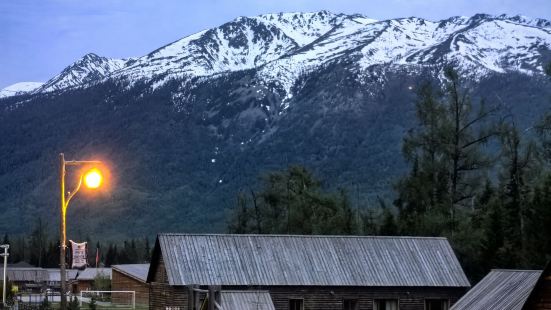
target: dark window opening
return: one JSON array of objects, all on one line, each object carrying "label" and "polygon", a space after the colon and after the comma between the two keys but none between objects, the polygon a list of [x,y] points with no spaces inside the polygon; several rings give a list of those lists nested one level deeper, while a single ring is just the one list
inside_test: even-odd
[{"label": "dark window opening", "polygon": [[398,301],[397,299],[378,299],[374,300],[374,310],[399,310]]},{"label": "dark window opening", "polygon": [[344,299],[343,302],[343,310],[358,310],[358,300],[356,299]]},{"label": "dark window opening", "polygon": [[425,301],[425,309],[428,310],[449,310],[449,301],[444,299],[428,299],[426,300]]},{"label": "dark window opening", "polygon": [[301,299],[290,299],[289,302],[289,310],[303,310],[303,300]]}]

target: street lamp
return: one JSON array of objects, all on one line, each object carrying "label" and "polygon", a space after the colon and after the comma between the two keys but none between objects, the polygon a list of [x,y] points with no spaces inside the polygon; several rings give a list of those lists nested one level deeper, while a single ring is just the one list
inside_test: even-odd
[{"label": "street lamp", "polygon": [[4,253],[1,253],[0,256],[4,258],[3,278],[3,285],[2,298],[2,302],[3,306],[6,306],[6,288],[7,286],[6,279],[7,281],[6,277],[7,261],[9,254],[8,255],[9,244],[3,244],[5,245],[0,245],[0,248],[2,248],[4,249]]},{"label": "street lamp", "polygon": [[61,301],[61,310],[67,310],[66,287],[66,270],[65,266],[66,246],[66,214],[69,203],[74,196],[80,189],[83,182],[86,187],[92,189],[96,189],[101,186],[103,178],[101,172],[97,168],[93,168],[85,172],[80,174],[78,184],[73,191],[65,192],[65,184],[66,166],[93,166],[100,165],[101,161],[65,161],[63,152],[59,155],[60,159],[60,196],[61,206],[60,213],[61,217],[60,226],[60,275],[61,285],[60,289]]}]

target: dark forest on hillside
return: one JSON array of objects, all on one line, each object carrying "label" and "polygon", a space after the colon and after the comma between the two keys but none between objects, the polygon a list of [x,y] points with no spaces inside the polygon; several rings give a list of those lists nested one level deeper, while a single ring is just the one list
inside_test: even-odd
[{"label": "dark forest on hillside", "polygon": [[[408,130],[402,141],[402,156],[409,170],[388,188],[395,199],[380,196],[374,200],[366,200],[357,193],[355,188],[325,186],[333,182],[319,177],[306,165],[292,164],[286,169],[275,170],[261,175],[256,183],[241,188],[227,205],[232,206],[232,211],[226,219],[215,225],[226,226],[229,233],[281,234],[410,235],[448,237],[469,277],[476,281],[493,268],[542,268],[551,256],[551,114],[543,115],[527,129],[519,126],[514,115],[504,113],[500,105],[475,100],[471,89],[453,69],[447,68],[446,81],[442,88],[429,79],[418,87],[414,101],[416,119],[414,127]],[[12,244],[10,262],[25,261],[37,266],[57,268],[59,239],[39,216],[29,234],[4,235],[4,242]],[[102,242],[101,237],[83,236],[89,245],[89,265],[95,266],[96,249],[99,249],[101,264],[106,266],[123,263],[139,263],[149,261],[153,236],[117,242],[112,240]],[[546,69],[551,76],[551,65]]]},{"label": "dark forest on hillside", "polygon": [[[348,189],[332,192],[324,190],[314,175],[304,167],[294,166],[287,170],[270,173],[264,176],[262,186],[250,188],[239,192],[229,231],[234,233],[309,234],[346,234],[444,236],[449,238],[470,278],[477,281],[492,268],[542,268],[551,257],[551,115],[547,114],[528,130],[518,128],[512,116],[495,118],[500,107],[473,103],[468,89],[464,88],[455,70],[447,69],[446,74],[447,81],[443,91],[428,82],[419,89],[416,102],[417,127],[409,131],[403,141],[403,156],[409,164],[409,173],[401,178],[393,187],[397,198],[391,203],[380,198],[377,208],[353,208]],[[487,146],[493,142],[499,144],[498,152],[491,152]],[[551,64],[547,71],[551,76]]]}]

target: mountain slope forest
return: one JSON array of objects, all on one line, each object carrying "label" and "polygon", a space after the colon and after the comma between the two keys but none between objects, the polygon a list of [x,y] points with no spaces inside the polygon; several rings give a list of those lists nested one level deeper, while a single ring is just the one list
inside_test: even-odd
[{"label": "mountain slope forest", "polygon": [[[58,154],[64,152],[67,159],[102,159],[110,168],[109,187],[98,195],[83,191],[72,201],[68,214],[68,235],[74,240],[97,239],[114,241],[131,238],[151,237],[160,232],[223,232],[235,226],[235,207],[245,204],[250,208],[253,191],[259,200],[267,185],[286,192],[278,182],[292,172],[312,176],[312,184],[322,195],[320,204],[348,205],[360,219],[367,216],[370,228],[348,231],[362,233],[443,235],[461,239],[466,221],[475,222],[468,210],[478,210],[483,188],[501,215],[503,189],[510,187],[521,194],[511,204],[529,201],[537,188],[545,193],[543,170],[542,143],[538,125],[550,109],[551,83],[543,68],[551,59],[551,22],[519,16],[478,15],[434,21],[412,18],[376,21],[361,15],[345,15],[323,11],[312,13],[284,13],[238,18],[218,27],[193,34],[138,58],[112,59],[92,54],[85,55],[48,81],[23,90],[12,87],[0,101],[0,230],[12,239],[30,233],[39,217],[52,237],[58,228]],[[457,79],[456,107],[461,107],[460,123],[485,115],[460,133],[454,131],[449,82]],[[508,157],[522,165],[522,180],[508,186]],[[311,233],[333,233],[333,229],[313,223],[306,226]],[[284,231],[279,222],[261,231]],[[456,142],[442,145],[438,139],[445,141],[456,134]],[[481,138],[463,151],[457,147]],[[76,171],[71,172],[68,181],[75,183]],[[454,158],[455,166],[450,173],[449,158]],[[521,227],[536,227],[523,222]],[[461,253],[470,251],[466,244]]]},{"label": "mountain slope forest", "polygon": [[[391,202],[380,199],[376,208],[365,208],[353,202],[349,191],[343,189],[333,192],[323,191],[318,180],[304,167],[291,167],[287,170],[266,175],[262,186],[241,191],[238,195],[236,207],[228,230],[235,233],[315,234],[360,234],[444,236],[448,237],[471,279],[477,281],[493,268],[543,268],[551,258],[551,113],[546,114],[530,128],[534,134],[518,127],[513,117],[494,118],[499,108],[473,104],[468,89],[463,87],[457,72],[447,68],[444,91],[427,82],[419,89],[415,106],[418,124],[404,136],[401,151],[408,164],[408,171],[394,185],[395,199]],[[547,68],[551,76],[551,63]]]}]

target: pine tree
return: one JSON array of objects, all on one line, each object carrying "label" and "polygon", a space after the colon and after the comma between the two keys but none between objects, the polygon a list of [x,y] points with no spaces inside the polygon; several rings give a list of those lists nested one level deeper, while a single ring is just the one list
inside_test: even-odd
[{"label": "pine tree", "polygon": [[241,191],[237,195],[237,205],[231,221],[229,225],[229,231],[232,233],[240,234],[249,232],[249,225],[248,225],[250,214],[249,216],[249,211],[247,207],[247,201],[245,196]]},{"label": "pine tree", "polygon": [[504,232],[506,236],[503,248],[503,254],[511,260],[506,263],[511,267],[521,265],[527,267],[527,247],[526,224],[527,214],[532,211],[528,210],[530,197],[530,173],[536,163],[535,152],[534,146],[530,143],[523,145],[518,129],[513,124],[505,130],[502,136],[502,156],[504,160],[501,185],[501,193],[502,213]]},{"label": "pine tree", "polygon": [[[419,124],[417,128],[409,132],[404,138],[403,151],[405,159],[413,165],[409,175],[397,183],[398,199],[394,202],[400,211],[406,213],[400,216],[401,224],[406,230],[436,234],[440,234],[446,231],[453,234],[456,229],[457,211],[465,209],[476,195],[480,187],[481,174],[492,166],[492,161],[482,152],[484,144],[499,133],[492,119],[498,108],[487,109],[483,101],[478,104],[476,110],[471,101],[469,91],[463,87],[456,71],[447,67],[444,71],[446,77],[445,90],[443,95],[429,83],[423,85],[418,93],[418,99],[416,103],[416,111]],[[446,227],[439,228],[437,224],[441,223],[440,214],[447,214]]]},{"label": "pine tree", "polygon": [[327,192],[322,189],[321,182],[314,177],[312,173],[303,167],[297,166],[292,166],[285,170],[272,172],[263,177],[263,187],[257,192],[251,189],[251,199],[247,198],[243,192],[238,193],[236,207],[233,211],[232,219],[228,226],[229,231],[235,233],[264,233],[287,234],[347,234],[358,233],[362,224],[358,222],[362,217],[355,214],[351,207],[346,191],[341,190],[336,193]]},{"label": "pine tree", "polygon": [[484,271],[501,266],[499,251],[503,247],[504,241],[504,230],[502,217],[503,213],[501,208],[501,204],[498,196],[494,188],[493,189],[488,181],[485,189],[479,200],[478,204],[481,208],[480,221],[480,227],[482,231],[481,251],[480,258],[481,266]]},{"label": "pine tree", "polygon": [[88,306],[88,309],[92,310],[96,310],[97,309],[96,298],[95,296],[92,296],[90,300],[90,302]]},{"label": "pine tree", "polygon": [[68,310],[80,310],[80,304],[76,296],[73,296],[71,300],[69,302],[67,306]]},{"label": "pine tree", "polygon": [[394,214],[387,208],[385,207],[382,211],[382,220],[381,225],[379,229],[379,235],[386,236],[393,236],[398,234],[398,226],[397,226]]},{"label": "pine tree", "polygon": [[113,244],[109,244],[107,252],[105,255],[105,265],[106,267],[110,267],[111,265],[115,264],[116,257],[116,253],[115,253],[113,248]]},{"label": "pine tree", "polygon": [[145,263],[149,263],[151,260],[151,253],[152,251],[150,245],[149,240],[146,236],[145,238],[144,245],[144,255],[143,260]]},{"label": "pine tree", "polygon": [[47,228],[40,217],[37,220],[30,237],[29,242],[29,248],[32,249],[30,252],[29,262],[33,265],[39,267],[44,267],[43,263],[45,259],[46,253],[48,236],[47,235]]}]

